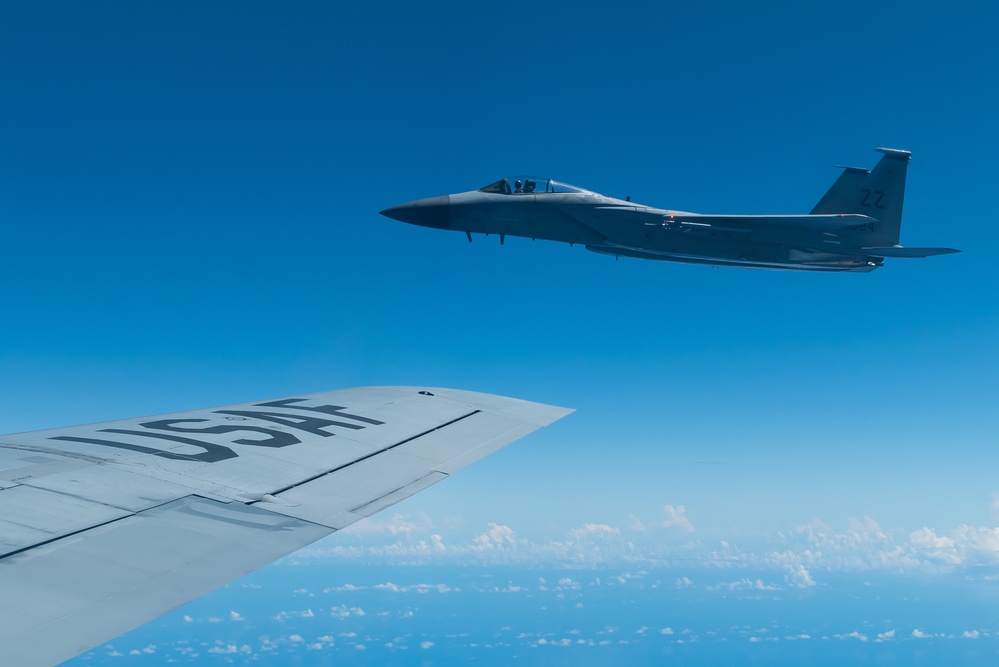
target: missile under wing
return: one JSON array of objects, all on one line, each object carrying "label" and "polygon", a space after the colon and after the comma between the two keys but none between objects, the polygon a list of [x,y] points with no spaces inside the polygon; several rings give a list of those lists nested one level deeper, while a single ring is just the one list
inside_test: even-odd
[{"label": "missile under wing", "polygon": [[424,489],[490,453],[568,414],[571,410],[499,396],[458,390],[405,387],[366,387],[105,423],[0,436],[0,665],[43,667],[59,663]]},{"label": "missile under wing", "polygon": [[416,225],[465,232],[470,242],[474,233],[499,235],[501,244],[507,235],[580,244],[592,251],[608,255],[702,264],[777,269],[868,272],[882,266],[884,258],[923,257],[959,252],[949,248],[912,248],[899,245],[906,172],[911,153],[901,149],[877,148],[883,156],[873,169],[847,167],[808,215],[710,215],[644,206],[627,200],[616,199],[550,179],[529,177],[507,177],[477,190],[410,202],[380,212],[385,216]]}]

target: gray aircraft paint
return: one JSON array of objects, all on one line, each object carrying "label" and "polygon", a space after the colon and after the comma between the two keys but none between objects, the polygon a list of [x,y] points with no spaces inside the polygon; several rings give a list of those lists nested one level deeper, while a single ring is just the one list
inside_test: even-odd
[{"label": "gray aircraft paint", "polygon": [[118,421],[0,436],[0,585],[5,601],[0,607],[0,665],[54,665],[435,484],[477,460],[568,414],[572,410],[482,393],[427,387],[366,387]]},{"label": "gray aircraft paint", "polygon": [[848,166],[808,215],[710,215],[644,206],[627,200],[616,199],[549,179],[508,177],[474,191],[424,199],[385,209],[381,215],[412,224],[467,233],[498,235],[502,243],[507,235],[579,244],[596,253],[644,259],[754,268],[867,272],[882,266],[884,257],[926,257],[960,251],[948,248],[903,248],[899,242],[906,172],[911,153],[901,149],[877,148],[884,155],[872,170]]}]

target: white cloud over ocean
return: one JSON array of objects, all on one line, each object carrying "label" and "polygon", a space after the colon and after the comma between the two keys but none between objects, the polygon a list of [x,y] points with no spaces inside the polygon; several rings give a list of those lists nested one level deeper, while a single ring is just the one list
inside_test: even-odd
[{"label": "white cloud over ocean", "polygon": [[845,526],[833,527],[819,520],[763,535],[741,536],[709,536],[694,527],[683,504],[665,504],[658,518],[645,520],[631,515],[617,525],[597,521],[554,532],[548,538],[525,537],[512,525],[491,522],[472,534],[437,524],[425,514],[395,514],[385,519],[363,521],[295,555],[291,559],[328,559],[417,565],[439,563],[534,565],[582,568],[612,565],[681,566],[691,569],[750,569],[774,572],[763,584],[801,590],[820,584],[826,572],[880,572],[896,574],[945,573],[971,567],[992,566],[999,569],[999,528],[960,525],[947,531],[926,527],[915,530],[885,529],[872,517],[849,518]]}]

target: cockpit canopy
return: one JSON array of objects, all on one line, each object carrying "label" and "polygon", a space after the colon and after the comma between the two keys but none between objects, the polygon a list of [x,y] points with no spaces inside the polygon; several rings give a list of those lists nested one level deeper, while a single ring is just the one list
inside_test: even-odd
[{"label": "cockpit canopy", "polygon": [[515,176],[503,179],[478,189],[482,192],[510,195],[528,194],[577,193],[589,192],[582,188],[545,178],[526,176]]}]

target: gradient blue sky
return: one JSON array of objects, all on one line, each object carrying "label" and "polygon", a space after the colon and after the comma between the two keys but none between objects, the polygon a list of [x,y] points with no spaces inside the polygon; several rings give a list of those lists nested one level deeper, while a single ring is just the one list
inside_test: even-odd
[{"label": "gradient blue sky", "polygon": [[[941,571],[999,574],[998,301],[994,207],[999,10],[993,3],[667,3],[406,4],[400,3],[8,2],[0,10],[0,219],[4,220],[3,307],[0,311],[0,431],[12,432],[369,384],[453,386],[571,406],[579,412],[345,534],[327,540],[309,557],[376,562],[404,535],[403,551],[436,534],[452,545],[455,562],[476,561],[475,543],[519,544],[542,560],[596,558],[584,535],[607,536],[606,554],[635,543],[642,558],[682,557],[717,563],[721,543],[783,573],[782,586],[821,584],[822,573],[881,567],[923,578]],[[806,213],[839,174],[833,165],[873,166],[875,145],[912,150],[901,243],[962,248],[963,254],[924,260],[890,260],[874,274],[828,275],[724,269],[608,258],[558,244],[477,238],[402,225],[376,212],[404,201],[476,188],[510,173],[536,173],[649,205],[716,213]],[[791,564],[767,561],[765,555],[786,552]]]}]

